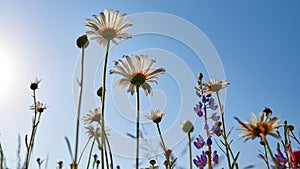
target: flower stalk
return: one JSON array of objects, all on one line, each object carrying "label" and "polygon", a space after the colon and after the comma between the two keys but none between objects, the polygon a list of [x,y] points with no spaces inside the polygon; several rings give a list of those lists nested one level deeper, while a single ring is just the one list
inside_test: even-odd
[{"label": "flower stalk", "polygon": [[101,105],[101,111],[102,109],[101,116],[102,116],[100,124],[101,124],[101,165],[102,169],[104,169],[104,141],[105,143],[104,129],[105,125],[104,124],[105,101],[106,87],[106,75],[107,67],[108,55],[109,51],[110,39],[108,39],[106,50],[104,61],[103,71],[102,80],[102,88]]},{"label": "flower stalk", "polygon": [[227,136],[225,124],[224,111],[223,105],[221,103],[219,95],[219,91],[217,91],[216,93],[215,91],[217,98],[219,107],[221,116],[221,120],[222,124],[223,132],[222,136],[224,140],[225,146],[225,148],[227,160],[228,165],[230,168],[234,168],[232,167],[236,165],[234,165],[231,167],[231,158],[229,153],[229,149],[231,152],[230,143],[229,145],[227,138],[228,140],[228,136]]},{"label": "flower stalk", "polygon": [[139,128],[140,124],[139,125],[140,118],[140,110],[139,95],[139,86],[140,86],[138,82],[136,85],[136,169],[139,169],[139,142],[140,130],[140,126]]},{"label": "flower stalk", "polygon": [[78,106],[77,109],[76,127],[75,145],[74,160],[72,166],[72,168],[77,168],[77,162],[78,150],[79,138],[79,134],[80,116],[81,112],[82,96],[83,90],[84,72],[84,53],[85,49],[88,45],[88,43],[89,43],[86,35],[83,35],[77,39],[77,45],[81,50],[81,59],[80,74],[80,78],[78,82],[79,86]]}]

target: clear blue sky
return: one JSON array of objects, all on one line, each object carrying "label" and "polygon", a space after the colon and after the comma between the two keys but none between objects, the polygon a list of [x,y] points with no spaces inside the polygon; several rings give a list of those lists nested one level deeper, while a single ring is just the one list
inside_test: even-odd
[{"label": "clear blue sky", "polygon": [[[148,12],[154,12],[172,14],[167,16],[176,16],[193,25],[205,35],[217,52],[224,68],[215,68],[224,70],[227,80],[231,83],[226,92],[226,99],[225,110],[228,127],[238,127],[237,122],[233,120],[234,115],[244,119],[249,118],[251,112],[258,113],[266,106],[272,108],[274,115],[280,116],[282,120],[287,120],[296,127],[296,133],[299,133],[300,123],[300,114],[297,108],[300,92],[298,85],[300,81],[299,75],[300,53],[300,1],[296,0],[286,1],[201,1],[140,1],[136,0],[128,1],[28,1],[6,1],[2,0],[0,8],[0,115],[0,141],[3,147],[9,167],[14,168],[16,164],[17,138],[20,133],[22,146],[22,159],[25,153],[24,140],[25,134],[29,133],[32,113],[29,108],[32,103],[31,92],[28,85],[37,77],[42,79],[38,96],[39,100],[45,102],[48,106],[38,130],[33,159],[40,157],[44,159],[49,154],[48,168],[54,168],[58,160],[63,160],[66,165],[71,162],[64,139],[67,135],[73,146],[75,131],[75,117],[76,109],[75,105],[77,93],[75,82],[77,75],[76,68],[80,53],[75,44],[76,38],[85,32],[84,24],[86,19],[102,12],[104,8],[119,10],[123,13],[127,13],[133,20],[138,18],[133,14]],[[159,54],[173,54],[177,56],[165,62],[158,56],[152,56],[150,52],[149,57],[158,59],[157,65],[168,68],[174,68],[180,71],[185,68],[177,66],[175,58],[189,68],[190,73],[195,77],[199,71],[204,72],[207,80],[209,72],[188,45],[173,38],[157,34],[148,34],[144,33],[124,42],[112,49],[109,63],[125,54],[154,51],[160,48]],[[181,87],[182,82],[178,75],[167,74],[160,77],[159,84],[154,86],[157,94],[150,98],[143,98],[143,113],[152,108],[164,107],[167,111],[166,120],[162,121],[162,128],[165,132],[176,129],[181,134],[180,126],[172,125],[174,120],[188,110],[179,111],[180,103],[187,102],[193,106],[196,102],[193,94],[190,100],[179,100],[185,91]],[[256,157],[261,148],[257,140],[245,143],[237,137],[238,132],[234,129],[234,148],[242,151],[240,158],[241,166],[257,163],[256,167],[261,169],[263,162]],[[81,111],[85,113],[97,106],[96,97],[89,100],[101,82],[100,77],[102,68],[95,63],[91,62],[87,69],[98,67],[94,72],[87,72],[87,77],[94,86],[85,89],[86,103]],[[122,116],[111,116],[122,121],[117,123],[111,119],[110,127],[123,135],[127,132],[134,133],[134,123],[130,122],[131,115],[126,114]],[[100,58],[104,55],[103,50],[95,44],[91,44],[87,51],[87,57]],[[134,160],[120,158],[122,168],[132,168]],[[156,132],[154,126],[145,122],[145,126],[150,136]],[[185,154],[179,161],[180,166],[187,167]],[[180,30],[181,35],[189,34],[179,26],[169,30]],[[81,148],[86,140],[86,136],[81,129]],[[112,114],[117,114],[117,108],[108,102]],[[150,28],[156,25],[146,25],[154,20],[145,20],[142,26]],[[191,106],[187,117],[194,117]],[[134,107],[134,97],[128,96],[130,102]],[[114,88],[113,91],[119,92],[127,96],[124,91]],[[173,137],[167,137],[167,146],[172,141]],[[108,97],[112,97],[114,92],[108,91]],[[202,122],[198,121],[197,127],[202,128]],[[178,144],[178,153],[184,143]],[[176,145],[172,143],[172,148],[176,149]],[[36,167],[36,163],[32,163],[32,168]],[[197,41],[197,35],[192,40]],[[119,145],[124,148],[123,142]],[[109,76],[111,82],[113,78]]]}]

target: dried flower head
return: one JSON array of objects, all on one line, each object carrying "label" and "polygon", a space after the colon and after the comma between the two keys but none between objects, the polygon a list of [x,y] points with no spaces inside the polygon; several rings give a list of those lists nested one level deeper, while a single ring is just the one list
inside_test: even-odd
[{"label": "dried flower head", "polygon": [[32,111],[37,112],[41,113],[47,108],[46,105],[38,101],[36,102],[36,106],[32,105],[30,106],[30,110],[34,110]]},{"label": "dried flower head", "polygon": [[132,35],[127,33],[123,33],[123,31],[127,29],[133,25],[129,22],[125,22],[127,23],[123,24],[124,18],[125,20],[127,13],[120,15],[120,11],[116,11],[104,9],[104,12],[101,12],[99,16],[95,15],[93,15],[94,19],[86,19],[86,22],[85,27],[89,29],[86,33],[88,35],[92,35],[91,40],[94,40],[103,47],[106,47],[107,43],[111,40],[115,45],[119,45],[117,40],[128,39],[132,37]]}]

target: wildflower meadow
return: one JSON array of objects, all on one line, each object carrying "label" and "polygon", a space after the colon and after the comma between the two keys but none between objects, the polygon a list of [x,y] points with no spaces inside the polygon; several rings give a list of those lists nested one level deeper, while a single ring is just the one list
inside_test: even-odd
[{"label": "wildflower meadow", "polygon": [[[20,134],[15,143],[4,142],[8,130],[0,130],[0,169],[31,169],[36,168],[41,169],[54,168],[49,166],[54,166],[58,169],[127,169],[131,168],[140,169],[211,169],[215,168],[236,169],[266,168],[271,169],[300,169],[300,142],[299,119],[289,119],[281,112],[277,112],[278,106],[268,105],[270,102],[258,104],[252,112],[244,111],[236,112],[232,107],[242,107],[247,104],[259,102],[264,93],[255,94],[256,99],[244,101],[247,96],[243,94],[245,90],[255,93],[254,89],[240,87],[239,97],[231,97],[231,89],[236,81],[231,82],[230,78],[224,79],[226,70],[232,71],[230,66],[224,71],[216,52],[211,52],[209,45],[205,46],[200,43],[194,43],[195,38],[202,39],[192,30],[198,30],[193,26],[188,30],[184,29],[180,32],[176,32],[179,28],[170,27],[169,34],[157,37],[155,43],[164,42],[164,36],[171,35],[176,39],[188,36],[188,32],[193,35],[188,41],[182,40],[178,46],[188,46],[197,54],[197,46],[201,46],[201,52],[207,50],[212,53],[210,57],[201,56],[204,66],[194,65],[188,73],[192,76],[190,81],[184,70],[184,66],[171,57],[173,53],[153,48],[146,50],[129,51],[128,47],[140,45],[133,40],[139,39],[143,33],[151,35],[164,30],[164,25],[172,25],[172,21],[177,21],[177,25],[184,27],[186,22],[182,19],[168,14],[147,13],[128,15],[126,10],[112,9],[104,6],[100,12],[92,13],[82,20],[82,33],[76,35],[72,42],[74,53],[79,54],[77,60],[72,81],[74,112],[70,119],[65,119],[62,115],[49,125],[48,116],[56,105],[47,103],[54,97],[62,104],[67,103],[66,98],[51,91],[51,97],[43,95],[49,90],[47,78],[41,76],[32,75],[32,79],[27,79],[27,103],[26,116],[30,115],[30,119],[21,119],[30,127]],[[289,103],[289,94],[297,90],[297,81],[293,82],[282,81],[282,77],[276,76],[276,81],[267,81],[269,86],[279,83],[281,88],[275,90],[284,90],[287,97],[277,96],[276,91],[267,97],[277,98],[280,102],[282,107],[298,107]],[[53,141],[60,140],[60,151],[65,152],[63,156],[57,156],[50,151],[47,155],[39,153],[42,146],[54,150],[59,144],[43,143],[41,137]],[[14,145],[16,157],[10,157],[6,147],[9,143]],[[151,16],[153,21],[164,18],[174,18],[165,20],[159,24],[150,26]],[[60,137],[51,137],[52,132],[58,133],[63,131],[68,134]],[[249,81],[245,78],[243,84],[251,83],[256,84],[265,83],[258,81]],[[91,61],[91,57],[100,58],[101,62],[95,63]],[[62,79],[57,81],[55,85],[60,86],[66,82]],[[97,64],[97,70],[93,73],[91,69],[93,64]],[[264,65],[261,71],[268,71],[269,65]],[[130,124],[119,119],[124,117]],[[86,105],[92,101],[94,107]],[[188,86],[188,92],[185,91],[183,86]],[[234,106],[227,107],[227,101]],[[246,102],[243,104],[232,104],[236,102]],[[2,115],[8,113],[0,109]],[[62,108],[60,114],[67,113]],[[55,126],[61,126],[60,128],[51,130]],[[30,65],[38,72],[34,64]],[[72,122],[72,126],[67,126],[68,122]],[[7,100],[0,100],[5,105]],[[221,59],[226,62],[226,57]],[[168,104],[163,103],[168,99]],[[214,75],[220,73],[220,77]],[[176,80],[176,85],[172,84]]]}]

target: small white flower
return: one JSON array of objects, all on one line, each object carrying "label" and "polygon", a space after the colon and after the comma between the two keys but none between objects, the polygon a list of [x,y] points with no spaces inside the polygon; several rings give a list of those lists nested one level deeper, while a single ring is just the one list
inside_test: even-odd
[{"label": "small white flower", "polygon": [[220,91],[222,89],[228,86],[230,83],[224,80],[225,81],[220,80],[216,78],[217,79],[213,79],[204,83],[203,86],[204,84],[204,90],[206,94],[212,93],[216,92],[216,93]]},{"label": "small white flower", "polygon": [[162,119],[162,118],[165,113],[163,110],[156,110],[154,111],[153,109],[149,115],[146,115],[146,118],[154,122],[155,123],[159,123]]},{"label": "small white flower", "polygon": [[186,133],[189,133],[193,131],[194,127],[191,121],[187,120],[183,121],[181,126],[182,130]]},{"label": "small white flower", "polygon": [[101,110],[100,108],[96,108],[95,110],[94,108],[94,111],[89,110],[89,113],[84,116],[83,119],[84,124],[87,125],[92,123],[95,122],[100,124],[101,116],[102,118],[101,114]]}]

